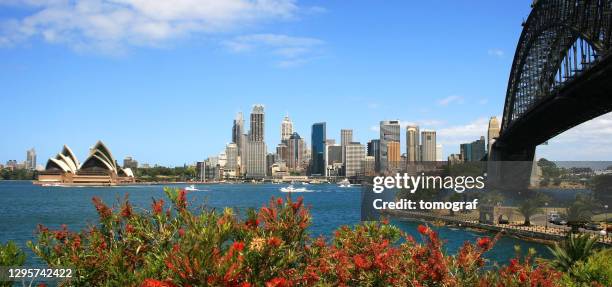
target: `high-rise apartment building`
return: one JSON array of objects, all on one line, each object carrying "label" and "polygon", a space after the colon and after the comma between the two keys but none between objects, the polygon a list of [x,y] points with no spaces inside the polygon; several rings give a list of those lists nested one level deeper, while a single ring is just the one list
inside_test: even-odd
[{"label": "high-rise apartment building", "polygon": [[326,167],[325,161],[326,155],[325,156],[326,134],[326,125],[325,121],[320,123],[316,123],[312,125],[311,139],[311,143],[312,147],[311,152],[312,161],[311,174],[316,175],[324,175]]},{"label": "high-rise apartment building", "polygon": [[436,131],[425,131],[425,130],[421,132],[421,155],[422,161],[427,162],[431,162],[436,161]]},{"label": "high-rise apartment building", "polygon": [[480,139],[475,141],[471,143],[471,157],[472,161],[479,161],[481,160],[485,157],[486,153],[486,145],[484,136],[481,136]]},{"label": "high-rise apartment building", "polygon": [[281,124],[281,141],[283,141],[288,140],[291,136],[293,132],[293,124],[291,120],[288,115],[286,115]]},{"label": "high-rise apartment building", "polygon": [[233,122],[232,133],[232,142],[236,144],[238,148],[238,155],[242,154],[241,153],[242,141],[242,136],[244,133],[244,121],[242,112],[238,112],[240,113],[237,113],[236,117]]},{"label": "high-rise apartment building", "polygon": [[345,176],[349,177],[361,175],[363,170],[362,165],[365,159],[365,147],[358,142],[352,142],[347,144],[345,148],[345,153],[346,151],[345,158],[346,159],[345,166]]},{"label": "high-rise apartment building", "polygon": [[36,168],[36,152],[34,148],[30,148],[32,149],[27,150],[25,166],[25,168],[31,170],[35,170]]},{"label": "high-rise apartment building", "polygon": [[390,121],[380,121],[380,168],[379,172],[383,173],[389,171],[389,166],[390,164],[388,152],[388,146],[390,142],[395,142],[400,143],[400,124],[398,120],[392,120]]},{"label": "high-rise apartment building", "polygon": [[246,147],[244,150],[246,154],[242,154],[240,158],[244,157],[244,166],[241,166],[241,172],[248,178],[258,179],[266,176],[267,169],[266,164],[267,147],[264,141],[264,109],[263,105],[254,105],[250,117],[250,127],[248,141],[245,143]]},{"label": "high-rise apartment building", "polygon": [[391,141],[387,143],[388,164],[388,170],[392,172],[398,172],[401,168],[401,160],[400,143],[396,141]]},{"label": "high-rise apartment building", "polygon": [[460,144],[460,156],[463,161],[467,162],[472,161],[472,156],[471,158],[472,152],[472,147],[470,143],[463,143],[465,144]]},{"label": "high-rise apartment building", "polygon": [[419,139],[420,134],[419,133],[419,127],[415,125],[407,125],[406,128],[406,150],[407,162],[416,162],[421,160],[419,149],[420,142]]},{"label": "high-rise apartment building", "polygon": [[237,170],[238,166],[238,147],[236,143],[228,143],[225,150],[226,157],[226,161],[225,168],[228,172],[230,170],[234,171]]},{"label": "high-rise apartment building", "polygon": [[496,138],[499,137],[500,129],[500,125],[496,117],[495,116],[490,118],[488,127],[487,138],[487,151],[489,155],[490,155],[493,143],[494,143]]}]

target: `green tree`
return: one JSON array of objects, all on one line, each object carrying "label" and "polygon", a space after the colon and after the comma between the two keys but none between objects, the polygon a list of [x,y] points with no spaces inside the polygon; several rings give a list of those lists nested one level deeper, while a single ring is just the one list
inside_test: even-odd
[{"label": "green tree", "polygon": [[573,233],[578,232],[578,228],[584,224],[591,221],[593,214],[593,210],[597,205],[593,197],[588,195],[577,195],[575,200],[567,209],[567,217],[568,225],[571,226]]},{"label": "green tree", "polygon": [[[21,266],[25,263],[26,255],[14,242],[10,241],[5,244],[0,244],[0,266]],[[0,281],[0,287],[8,287],[12,286],[12,282],[4,282]]]},{"label": "green tree", "polygon": [[547,199],[546,196],[541,193],[536,193],[531,196],[526,198],[519,203],[517,211],[523,215],[524,219],[524,226],[530,226],[531,222],[530,220],[532,216],[536,214],[541,212],[541,207]]}]

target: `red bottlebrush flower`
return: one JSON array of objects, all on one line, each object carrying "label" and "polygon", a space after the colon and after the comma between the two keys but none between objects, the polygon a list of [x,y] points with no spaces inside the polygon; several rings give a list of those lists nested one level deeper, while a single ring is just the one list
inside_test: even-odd
[{"label": "red bottlebrush flower", "polygon": [[385,218],[382,219],[381,222],[383,225],[388,225],[389,223],[389,219],[385,217]]},{"label": "red bottlebrush flower", "polygon": [[186,191],[183,189],[182,188],[179,192],[177,200],[177,207],[181,209],[182,209],[186,208],[187,204],[186,197]]},{"label": "red bottlebrush flower", "polygon": [[252,285],[252,284],[248,282],[244,282],[240,284],[239,287],[251,287]]},{"label": "red bottlebrush flower", "polygon": [[181,227],[178,231],[179,237],[183,237],[185,234],[185,230],[182,228]]},{"label": "red bottlebrush flower", "polygon": [[49,286],[44,283],[40,283],[36,286],[39,287],[46,287]]},{"label": "red bottlebrush flower", "polygon": [[144,280],[140,287],[175,287],[177,286],[171,283],[172,282],[165,281],[161,281],[149,278]]},{"label": "red bottlebrush flower", "polygon": [[156,215],[158,215],[162,213],[163,209],[164,201],[160,199],[161,200],[157,201],[153,200],[152,207],[153,213]]},{"label": "red bottlebrush flower", "polygon": [[127,233],[133,233],[135,231],[134,227],[130,224],[126,224],[125,229]]},{"label": "red bottlebrush flower", "polygon": [[277,237],[272,237],[268,239],[268,244],[272,246],[277,247],[281,245],[282,244],[282,240]]},{"label": "red bottlebrush flower", "polygon": [[484,238],[479,238],[477,241],[477,245],[482,249],[487,250],[491,248],[492,242],[490,238],[488,237],[482,237]]},{"label": "red bottlebrush flower", "polygon": [[526,281],[527,281],[528,277],[525,273],[526,272],[521,272],[519,275],[519,280],[522,284],[523,283]]},{"label": "red bottlebrush flower", "polygon": [[277,205],[282,205],[283,202],[282,198],[277,198]]},{"label": "red bottlebrush flower", "polygon": [[248,227],[252,228],[256,228],[259,224],[259,220],[257,219],[248,219],[250,220],[246,220],[245,225]]},{"label": "red bottlebrush flower", "polygon": [[126,202],[122,207],[121,214],[122,217],[126,218],[130,218],[133,214],[132,206],[128,203],[130,202]]},{"label": "red bottlebrush flower", "polygon": [[284,278],[282,278],[276,277],[265,283],[265,286],[268,287],[280,287],[291,286],[290,282]]},{"label": "red bottlebrush flower", "polygon": [[92,200],[99,215],[102,219],[104,219],[108,218],[112,215],[112,211],[109,207],[105,205],[99,197],[93,197]]},{"label": "red bottlebrush flower", "polygon": [[232,247],[234,250],[241,251],[243,250],[245,245],[244,242],[238,241],[237,241],[233,243]]},{"label": "red bottlebrush flower", "polygon": [[429,234],[430,232],[430,231],[429,227],[428,227],[424,225],[419,225],[417,229],[420,234],[425,235]]},{"label": "red bottlebrush flower", "polygon": [[366,270],[370,268],[372,264],[371,263],[364,255],[355,255],[353,258],[355,266],[362,269],[366,269]]}]

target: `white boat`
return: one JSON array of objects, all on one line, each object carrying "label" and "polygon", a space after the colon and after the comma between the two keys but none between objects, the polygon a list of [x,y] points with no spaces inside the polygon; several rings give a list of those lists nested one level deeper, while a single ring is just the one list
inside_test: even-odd
[{"label": "white boat", "polygon": [[196,185],[192,185],[185,187],[184,190],[187,191],[198,191],[198,189],[194,186]]},{"label": "white boat", "polygon": [[307,182],[303,182],[300,184],[305,185],[309,185],[309,183]]},{"label": "white boat", "polygon": [[58,183],[46,183],[41,185],[44,187],[61,187],[62,185]]},{"label": "white boat", "polygon": [[345,178],[345,179],[339,182],[338,185],[339,187],[344,188],[351,187],[351,184],[349,180]]},{"label": "white boat", "polygon": [[288,185],[290,186],[280,188],[280,191],[283,192],[307,192],[309,191],[305,188],[304,187],[296,188],[292,185]]}]

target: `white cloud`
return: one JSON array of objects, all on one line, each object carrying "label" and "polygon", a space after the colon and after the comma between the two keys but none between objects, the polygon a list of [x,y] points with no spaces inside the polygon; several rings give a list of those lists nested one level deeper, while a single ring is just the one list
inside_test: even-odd
[{"label": "white cloud", "polygon": [[[0,44],[15,44],[38,36],[47,42],[65,44],[76,49],[114,50],[133,45],[154,46],[168,44],[170,40],[199,33],[209,34],[233,31],[238,28],[262,22],[297,18],[299,8],[294,0],[181,0],[163,1],[141,0],[77,0],[73,1],[63,0],[0,0],[0,6],[13,6],[24,7],[32,13],[20,18],[5,19],[0,26]],[[298,51],[283,51],[287,53],[301,53]]]},{"label": "white cloud", "polygon": [[446,106],[452,103],[463,103],[463,98],[459,96],[455,95],[452,95],[445,98],[438,100],[438,104],[444,106]]},{"label": "white cloud", "polygon": [[306,62],[312,57],[316,57],[320,49],[324,42],[318,39],[305,37],[294,37],[286,35],[276,34],[253,34],[240,36],[228,41],[223,44],[232,51],[238,53],[257,51],[261,50],[266,51],[279,58],[278,66],[283,67],[290,67],[300,65]]},{"label": "white cloud", "polygon": [[482,136],[486,136],[489,118],[483,117],[466,124],[444,127],[437,130],[437,143],[441,144],[447,147],[447,148],[450,153],[454,153],[458,152],[460,143],[464,143],[471,142],[478,139]]},{"label": "white cloud", "polygon": [[537,157],[544,157],[555,160],[608,160],[612,159],[612,125],[612,113],[608,113],[571,129],[550,140],[547,145],[538,146]]},{"label": "white cloud", "polygon": [[498,48],[492,48],[487,51],[487,54],[490,56],[492,56],[500,58],[504,57],[505,54],[504,51]]}]

